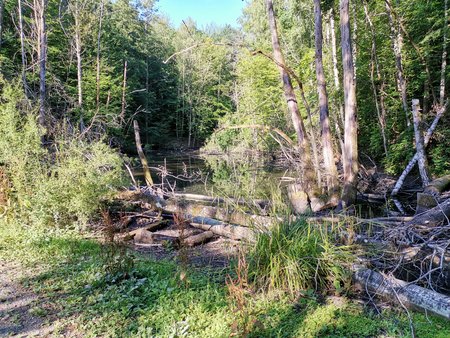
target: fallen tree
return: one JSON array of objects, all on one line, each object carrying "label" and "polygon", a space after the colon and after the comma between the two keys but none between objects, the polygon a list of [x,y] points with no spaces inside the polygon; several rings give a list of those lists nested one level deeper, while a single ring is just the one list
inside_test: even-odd
[{"label": "fallen tree", "polygon": [[393,303],[400,303],[401,307],[414,308],[423,311],[428,311],[450,320],[450,297],[441,294],[436,292],[395,278],[369,269],[364,268],[354,272],[354,281],[361,289],[366,291],[370,297],[375,295],[380,296]]}]

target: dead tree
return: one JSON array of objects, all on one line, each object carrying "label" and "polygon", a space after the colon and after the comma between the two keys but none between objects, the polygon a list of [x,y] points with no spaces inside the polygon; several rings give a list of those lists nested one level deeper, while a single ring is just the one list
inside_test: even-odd
[{"label": "dead tree", "polygon": [[139,126],[137,120],[134,120],[133,124],[134,128],[135,135],[135,139],[137,151],[142,165],[145,179],[147,186],[150,187],[153,185],[153,181],[150,172],[148,164],[147,159],[143,150],[140,135],[140,131]]},{"label": "dead tree", "polygon": [[266,0],[268,14],[269,26],[271,34],[272,43],[274,58],[278,66],[283,85],[284,95],[286,99],[288,108],[290,112],[294,128],[296,132],[298,145],[301,155],[301,160],[303,168],[305,189],[311,193],[316,189],[317,181],[311,159],[310,150],[310,145],[300,113],[296,97],[289,74],[285,68],[285,61],[281,49],[273,5],[273,0]]},{"label": "dead tree", "polygon": [[122,100],[120,118],[120,122],[123,123],[125,119],[126,105],[126,97],[127,77],[127,60],[125,60],[124,63],[123,75],[122,94]]},{"label": "dead tree", "polygon": [[424,140],[422,129],[422,124],[420,110],[419,99],[412,99],[412,109],[414,129],[415,138],[416,146],[416,152],[418,156],[418,165],[423,187],[427,186],[430,182],[429,178],[427,158],[425,153]]},{"label": "dead tree", "polygon": [[[418,160],[419,157],[416,151],[416,153],[410,161],[400,176],[396,183],[392,192],[391,191],[391,196],[396,196],[400,190],[407,176],[411,171],[414,167]],[[446,111],[448,105],[448,101],[445,106],[438,107],[436,117],[435,117],[424,138],[424,147],[427,146],[440,119]]]},{"label": "dead tree", "polygon": [[45,125],[45,119],[46,97],[46,72],[47,50],[47,40],[46,17],[45,19],[47,4],[47,0],[34,0],[34,9],[35,23],[37,30],[37,44],[39,67],[39,123],[43,128]]},{"label": "dead tree", "polygon": [[97,42],[96,68],[96,113],[98,114],[99,110],[100,100],[100,71],[101,43],[102,25],[104,6],[104,2],[105,1],[101,0],[100,4],[99,19],[98,27]]},{"label": "dead tree", "polygon": [[322,140],[323,156],[326,174],[327,187],[330,192],[334,193],[337,189],[338,179],[337,168],[334,159],[329,118],[328,93],[327,95],[326,81],[323,67],[322,54],[323,35],[322,28],[322,14],[320,0],[314,0],[315,30],[315,61],[316,65],[317,87],[319,99],[320,115],[320,123]]},{"label": "dead tree", "polygon": [[340,7],[341,49],[342,47],[343,73],[344,103],[345,117],[344,146],[343,162],[344,172],[344,187],[342,197],[343,206],[346,207],[354,204],[356,200],[356,193],[357,175],[359,167],[358,160],[357,128],[356,109],[356,88],[354,78],[354,68],[352,56],[352,45],[350,27],[349,4],[349,0],[341,0]]},{"label": "dead tree", "polygon": [[5,0],[0,0],[0,51],[2,46],[3,28],[3,24],[4,8],[4,4]]}]

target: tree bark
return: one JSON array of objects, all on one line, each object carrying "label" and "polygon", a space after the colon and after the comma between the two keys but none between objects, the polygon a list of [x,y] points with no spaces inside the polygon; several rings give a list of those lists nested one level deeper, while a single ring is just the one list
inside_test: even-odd
[{"label": "tree bark", "polygon": [[211,239],[214,235],[215,234],[211,231],[205,231],[201,233],[196,235],[190,236],[186,238],[183,240],[183,244],[191,247],[196,245],[201,244]]},{"label": "tree bark", "polygon": [[352,55],[352,46],[350,29],[349,10],[349,0],[341,0],[340,7],[341,46],[342,50],[343,68],[344,105],[345,113],[344,148],[343,160],[344,168],[344,186],[342,198],[343,206],[347,207],[354,204],[356,200],[356,193],[357,175],[359,166],[358,161],[357,127],[356,104],[356,88],[354,80],[354,69]]},{"label": "tree bark", "polygon": [[77,64],[77,78],[78,100],[78,108],[82,108],[83,103],[82,82],[82,51],[81,30],[79,18],[80,13],[79,12],[78,4],[75,3],[74,15],[75,29],[75,45]]},{"label": "tree bark", "polygon": [[416,146],[416,152],[418,156],[418,165],[423,187],[427,186],[430,182],[429,178],[427,158],[425,153],[424,140],[422,129],[422,124],[420,111],[419,100],[414,98],[412,101],[412,108],[414,129]]},{"label": "tree bark", "polygon": [[[400,190],[403,184],[405,179],[412,169],[417,162],[419,157],[417,152],[410,161],[400,176],[396,183],[392,192],[391,191],[391,196],[396,196]],[[447,103],[445,106],[441,107],[437,110],[437,114],[427,132],[424,138],[424,146],[425,148],[428,144],[434,131],[435,130],[440,119],[445,112],[447,108]]]},{"label": "tree bark", "polygon": [[98,115],[100,103],[100,72],[101,64],[100,66],[101,48],[101,41],[102,25],[104,6],[104,2],[105,1],[101,0],[100,5],[99,22],[98,26],[97,43],[96,67],[96,111]]},{"label": "tree bark", "polygon": [[127,77],[127,60],[125,60],[124,63],[123,77],[122,92],[122,101],[120,117],[120,121],[122,124],[125,120],[126,104],[126,97]]},{"label": "tree bark", "polygon": [[315,30],[315,61],[316,65],[317,87],[319,99],[320,115],[320,122],[324,162],[326,174],[327,188],[333,195],[337,189],[338,179],[337,168],[334,159],[329,118],[328,93],[327,95],[326,81],[323,67],[322,52],[323,37],[322,26],[322,14],[320,2],[322,0],[314,0]]},{"label": "tree bark", "polygon": [[411,123],[409,118],[407,98],[407,86],[406,81],[404,76],[403,65],[402,47],[403,43],[403,38],[400,27],[400,23],[396,24],[394,16],[392,12],[392,6],[389,0],[385,0],[386,8],[389,20],[389,24],[391,32],[391,37],[392,45],[396,63],[397,75],[397,83],[398,89],[400,93],[402,102],[402,106],[405,114],[407,126],[409,127]]},{"label": "tree bark", "polygon": [[45,119],[46,97],[46,71],[47,49],[47,40],[46,19],[45,17],[47,5],[47,0],[35,0],[35,16],[38,20],[37,24],[38,28],[38,32],[39,68],[39,124],[43,127],[45,127]]},{"label": "tree bark", "polygon": [[446,77],[447,55],[447,46],[448,24],[448,0],[445,0],[444,5],[444,26],[443,31],[444,29],[443,38],[443,49],[442,56],[441,71],[440,88],[440,92],[439,101],[441,106],[445,105],[444,104],[445,98]]},{"label": "tree bark", "polygon": [[369,295],[378,295],[396,304],[401,303],[402,307],[412,307],[424,311],[428,311],[441,316],[450,320],[450,297],[438,293],[434,291],[423,288],[419,286],[402,281],[392,277],[388,277],[375,271],[367,269],[359,269],[354,275],[354,281],[359,285],[361,289],[371,293]]},{"label": "tree bark", "polygon": [[297,139],[303,167],[305,190],[311,193],[315,190],[317,185],[316,180],[316,176],[312,164],[310,153],[310,146],[308,137],[305,132],[305,128],[300,113],[295,93],[288,73],[285,68],[285,61],[281,49],[279,41],[276,20],[272,0],[266,0],[267,9],[273,49],[274,59],[278,65],[283,85],[284,93],[291,116],[292,122],[297,135]]},{"label": "tree bark", "polygon": [[141,161],[144,173],[145,180],[148,187],[150,187],[153,185],[153,181],[150,172],[148,165],[147,159],[143,150],[141,142],[139,126],[137,120],[134,120],[134,123],[135,140],[138,154]]},{"label": "tree bark", "polygon": [[18,0],[18,5],[19,23],[18,21],[19,27],[19,31],[21,48],[22,74],[22,83],[24,91],[25,96],[28,97],[28,88],[26,76],[26,64],[25,43],[25,39],[23,27],[23,17],[22,4],[22,0]]}]

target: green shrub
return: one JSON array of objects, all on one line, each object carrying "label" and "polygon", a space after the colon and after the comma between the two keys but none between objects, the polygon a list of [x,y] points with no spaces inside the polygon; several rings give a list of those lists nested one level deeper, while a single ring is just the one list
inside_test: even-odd
[{"label": "green shrub", "polygon": [[[43,131],[38,124],[36,111],[23,96],[19,86],[9,84],[0,78],[0,124],[3,130],[0,136],[0,165],[2,170],[6,175],[12,186],[11,196],[13,200],[12,214],[26,218],[35,225],[67,225],[75,222],[84,223],[97,211],[102,200],[108,197],[119,186],[123,183],[122,177],[122,160],[118,154],[101,141],[94,141],[90,142],[76,133],[58,132],[52,144],[44,148],[41,144]],[[54,130],[64,130],[64,128],[55,127]]]},{"label": "green shrub", "polygon": [[251,258],[249,264],[249,274],[254,283],[258,286],[267,289],[283,289],[293,294],[303,290],[333,289],[339,291],[348,285],[349,275],[345,266],[352,261],[351,247],[336,245],[335,234],[331,233],[327,225],[315,224],[310,224],[305,221],[299,221],[292,223],[281,223],[269,233],[259,235],[257,242],[251,253]]}]

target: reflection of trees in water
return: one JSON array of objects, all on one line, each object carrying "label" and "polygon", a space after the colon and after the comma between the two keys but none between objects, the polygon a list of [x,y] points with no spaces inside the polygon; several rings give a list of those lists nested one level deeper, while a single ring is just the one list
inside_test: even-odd
[{"label": "reflection of trees in water", "polygon": [[270,167],[267,166],[267,161],[264,157],[241,156],[237,157],[223,156],[204,156],[205,162],[208,169],[211,173],[211,178],[212,187],[215,195],[249,198],[265,198],[270,197],[272,191],[278,183],[278,179],[273,173],[269,171]]}]

